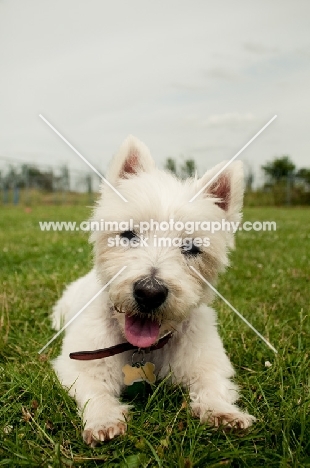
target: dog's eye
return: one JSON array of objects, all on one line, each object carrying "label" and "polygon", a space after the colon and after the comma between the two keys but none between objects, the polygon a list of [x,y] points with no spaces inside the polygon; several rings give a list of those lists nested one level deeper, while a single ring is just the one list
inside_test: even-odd
[{"label": "dog's eye", "polygon": [[137,236],[135,232],[133,231],[128,231],[130,230],[126,231],[125,231],[122,233],[120,235],[121,238],[125,238],[129,240],[131,240],[135,238],[137,238]]},{"label": "dog's eye", "polygon": [[191,245],[186,244],[182,245],[181,249],[181,253],[187,256],[196,256],[201,253],[201,251],[199,247],[198,247],[193,243],[189,244]]}]

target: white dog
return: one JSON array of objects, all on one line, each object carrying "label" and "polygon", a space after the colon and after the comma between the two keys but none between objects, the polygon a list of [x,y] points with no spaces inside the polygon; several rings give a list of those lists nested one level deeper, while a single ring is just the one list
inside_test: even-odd
[{"label": "white dog", "polygon": [[[171,174],[156,169],[148,148],[134,137],[128,137],[111,163],[107,179],[127,201],[123,200],[109,185],[103,183],[101,197],[94,210],[92,221],[110,222],[114,230],[94,230],[90,239],[94,243],[95,265],[92,271],[69,286],[54,308],[52,325],[57,329],[66,323],[90,301],[97,296],[67,328],[61,354],[52,364],[60,380],[77,402],[83,417],[84,426],[83,437],[87,443],[94,445],[99,441],[108,440],[125,432],[127,415],[130,406],[120,402],[119,397],[124,387],[124,369],[135,369],[131,359],[137,348],[146,350],[145,358],[151,363],[157,378],[161,379],[171,373],[173,382],[188,388],[193,413],[202,421],[216,425],[223,424],[244,428],[250,426],[255,418],[241,410],[234,404],[238,398],[237,386],[231,381],[234,371],[217,332],[215,312],[207,306],[212,300],[213,292],[195,271],[214,285],[220,272],[228,265],[227,252],[233,245],[233,233],[227,229],[213,233],[202,228],[205,222],[239,222],[243,196],[243,174],[241,162],[234,162],[223,171],[190,203],[191,199],[220,171],[224,163],[207,172],[201,179],[179,180]],[[120,353],[102,359],[86,360],[70,359],[69,353],[114,347],[122,343],[134,349],[125,351],[120,347]],[[188,221],[195,222],[195,232],[190,235],[179,227],[187,226]],[[139,230],[136,226],[146,226],[151,219],[158,229]],[[136,381],[138,376],[125,375],[125,381]],[[133,229],[129,229],[130,220],[134,220]],[[155,347],[160,340],[162,348]],[[109,281],[108,287],[98,294]]]}]

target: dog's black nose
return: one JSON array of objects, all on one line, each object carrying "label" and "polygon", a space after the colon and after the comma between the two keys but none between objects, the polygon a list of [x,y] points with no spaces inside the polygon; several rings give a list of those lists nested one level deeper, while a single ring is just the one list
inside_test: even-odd
[{"label": "dog's black nose", "polygon": [[133,292],[134,297],[139,307],[142,312],[149,312],[157,308],[164,303],[167,297],[168,293],[168,289],[163,285],[156,280],[156,278],[149,277],[140,280],[134,283]]}]

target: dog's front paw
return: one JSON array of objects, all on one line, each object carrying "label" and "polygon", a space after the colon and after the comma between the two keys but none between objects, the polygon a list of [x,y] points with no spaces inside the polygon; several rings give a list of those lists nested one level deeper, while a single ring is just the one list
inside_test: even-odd
[{"label": "dog's front paw", "polygon": [[115,422],[117,423],[101,424],[93,424],[92,427],[86,427],[82,433],[84,441],[89,445],[93,447],[97,445],[97,444],[101,442],[108,441],[119,435],[123,435],[126,431],[126,422]]},{"label": "dog's front paw", "polygon": [[115,398],[108,395],[102,395],[88,401],[83,413],[84,429],[82,435],[85,442],[93,447],[101,442],[108,441],[119,435],[126,433],[127,425],[128,412],[131,406],[130,405],[120,404]]},{"label": "dog's front paw", "polygon": [[230,428],[241,429],[245,429],[251,426],[256,419],[255,417],[249,414],[238,411],[238,408],[234,406],[230,406],[230,407],[224,410],[206,410],[196,405],[192,405],[192,410],[195,416],[200,418],[200,422],[210,424],[216,427],[223,426]]},{"label": "dog's front paw", "polygon": [[229,413],[212,413],[208,421],[209,422],[216,427],[223,426],[230,428],[241,429],[245,429],[251,426],[256,419],[255,417],[246,413],[238,412],[233,412]]}]

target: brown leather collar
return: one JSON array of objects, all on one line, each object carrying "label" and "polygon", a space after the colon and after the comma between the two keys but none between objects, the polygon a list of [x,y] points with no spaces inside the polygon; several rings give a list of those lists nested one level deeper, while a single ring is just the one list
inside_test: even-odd
[{"label": "brown leather collar", "polygon": [[172,332],[169,332],[163,336],[156,344],[148,348],[139,348],[133,345],[128,342],[119,344],[108,348],[91,351],[84,351],[74,352],[69,354],[70,359],[81,360],[92,360],[104,358],[108,357],[130,350],[137,350],[142,349],[146,352],[148,352],[162,348],[172,337]]}]

